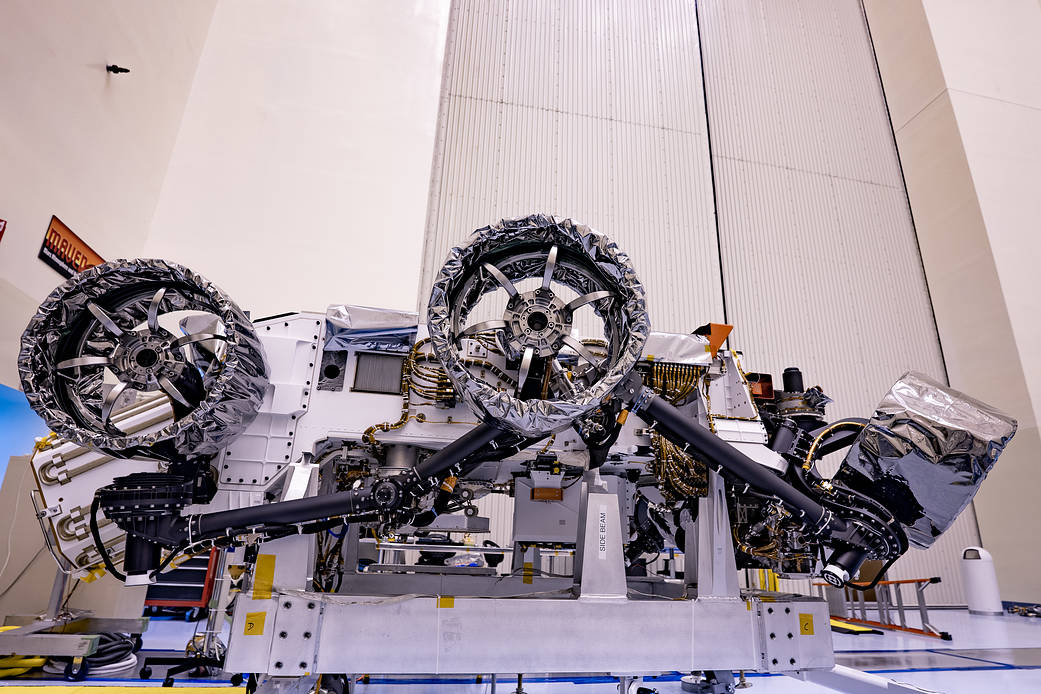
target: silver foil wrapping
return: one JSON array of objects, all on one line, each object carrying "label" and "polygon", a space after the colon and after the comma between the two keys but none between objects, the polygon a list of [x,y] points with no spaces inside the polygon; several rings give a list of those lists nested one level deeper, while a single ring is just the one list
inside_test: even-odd
[{"label": "silver foil wrapping", "polygon": [[926,549],[953,523],[958,515],[969,503],[1000,454],[1016,431],[1016,421],[998,410],[937,382],[920,373],[910,372],[899,379],[883,399],[873,416],[848,453],[834,479],[879,501],[900,521],[913,544]]},{"label": "silver foil wrapping", "polygon": [[[267,385],[268,369],[261,344],[248,317],[226,294],[205,278],[180,265],[157,259],[115,260],[93,267],[74,276],[51,292],[33,316],[23,334],[18,359],[18,369],[22,387],[31,406],[59,436],[85,446],[118,450],[170,440],[178,452],[185,455],[207,455],[215,453],[243,430],[254,418],[262,402]],[[227,339],[221,367],[203,379],[206,396],[191,413],[155,432],[136,435],[120,435],[80,423],[60,404],[56,394],[56,351],[65,334],[86,313],[86,303],[123,292],[137,285],[180,289],[176,292],[168,291],[164,301],[169,310],[197,310],[212,313],[223,323]]]},{"label": "silver foil wrapping", "polygon": [[[475,230],[468,245],[452,249],[435,280],[428,306],[428,328],[433,349],[463,399],[479,416],[528,437],[539,437],[567,428],[578,418],[592,411],[607,398],[639,360],[650,329],[643,285],[638,279],[628,255],[606,236],[584,225],[540,214],[508,220]],[[454,336],[452,297],[456,295],[465,275],[491,251],[500,247],[530,241],[543,242],[546,248],[553,244],[579,252],[593,261],[622,299],[619,325],[614,325],[621,347],[613,366],[600,380],[569,398],[558,400],[521,400],[506,392],[501,392],[473,377],[462,364]],[[498,267],[512,281],[541,272],[544,257],[502,264]],[[554,278],[581,294],[594,290],[590,280],[559,263]],[[484,293],[495,289],[495,284],[475,286],[463,300],[471,302]],[[603,315],[600,308],[594,303],[596,314]]]},{"label": "silver foil wrapping", "polygon": [[418,323],[418,313],[351,305],[332,305],[327,309],[326,318],[327,325],[325,351],[344,351],[350,349],[359,349],[379,351],[407,352],[415,340]]}]

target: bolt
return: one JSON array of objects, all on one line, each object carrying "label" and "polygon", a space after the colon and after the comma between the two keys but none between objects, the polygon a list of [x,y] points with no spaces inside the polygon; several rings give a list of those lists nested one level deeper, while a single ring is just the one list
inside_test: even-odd
[{"label": "bolt", "polygon": [[280,669],[283,667],[283,663],[280,661],[276,661],[275,664],[274,663],[276,669]]},{"label": "bolt", "polygon": [[772,607],[768,608],[768,614],[773,614],[773,608]]},{"label": "bolt", "polygon": [[280,638],[285,639],[287,638],[288,634],[286,631],[281,631],[279,635]]},{"label": "bolt", "polygon": [[310,609],[314,609],[316,605],[314,602],[310,602],[307,604],[307,608]]},{"label": "bolt", "polygon": [[778,664],[778,659],[774,658],[772,661],[773,666]]},{"label": "bolt", "polygon": [[790,658],[790,664],[794,665],[796,663],[796,659],[794,658]]},{"label": "bolt", "polygon": [[769,635],[771,639],[775,639],[776,637],[775,633],[772,633]]},{"label": "bolt", "polygon": [[307,639],[311,638],[312,635],[311,632],[307,631],[308,632],[304,632],[303,636],[306,640]]},{"label": "bolt", "polygon": [[286,601],[282,604],[285,609],[289,609],[292,607],[292,603],[290,601]]},{"label": "bolt", "polygon": [[786,614],[790,614],[791,611],[789,607],[788,609],[786,606],[785,611]]},{"label": "bolt", "polygon": [[306,662],[301,661],[299,665],[300,669],[306,669],[307,665]]},{"label": "bolt", "polygon": [[787,636],[790,639],[794,638],[792,633],[788,633]]}]

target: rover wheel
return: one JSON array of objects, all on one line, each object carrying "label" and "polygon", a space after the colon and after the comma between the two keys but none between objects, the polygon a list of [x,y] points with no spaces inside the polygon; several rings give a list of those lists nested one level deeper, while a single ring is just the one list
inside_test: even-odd
[{"label": "rover wheel", "polygon": [[[233,301],[212,283],[184,267],[161,260],[138,259],[109,262],[79,273],[52,292],[38,309],[23,334],[17,367],[29,405],[61,436],[80,444],[117,452],[140,447],[144,452],[161,443],[179,456],[210,455],[243,430],[258,412],[267,383],[267,369],[262,349],[251,322]],[[163,398],[169,401],[174,418],[161,426],[149,426],[133,416],[138,403]]]},{"label": "rover wheel", "polygon": [[[540,214],[479,228],[468,245],[453,249],[434,283],[428,310],[429,331],[435,353],[463,398],[478,415],[525,436],[537,438],[564,429],[605,401],[638,361],[649,331],[644,292],[627,255],[605,236],[581,224]],[[512,392],[501,391],[471,373],[466,364],[463,340],[493,340],[517,373],[517,382]],[[580,340],[572,331],[579,326],[594,340]]]}]

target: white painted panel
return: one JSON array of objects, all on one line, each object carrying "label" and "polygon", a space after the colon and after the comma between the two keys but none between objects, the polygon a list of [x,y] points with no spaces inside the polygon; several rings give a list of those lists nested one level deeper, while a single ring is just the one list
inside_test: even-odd
[{"label": "white painted panel", "polygon": [[661,330],[688,331],[723,316],[696,27],[692,2],[680,0],[644,3],[549,0],[536,2],[455,2],[450,21],[437,150],[435,154],[420,306],[425,306],[429,284],[452,246],[461,243],[475,229],[503,218],[541,212],[577,219],[611,236],[630,254],[647,290],[653,326]]},{"label": "white painted panel", "polygon": [[[702,35],[708,111],[715,170],[725,293],[729,320],[736,325],[731,344],[746,351],[745,368],[779,375],[785,366],[800,365],[809,385],[819,383],[836,401],[829,409],[831,417],[868,416],[892,383],[905,371],[913,368],[944,379],[944,368],[890,126],[860,3],[856,0],[701,0],[698,4]],[[957,550],[979,540],[971,510],[929,551],[912,550],[889,573],[895,577],[943,576],[944,583],[929,589],[932,601],[962,603]],[[839,464],[837,459],[823,465],[829,473]],[[807,589],[806,582],[793,582],[787,587]]]},{"label": "white painted panel", "polygon": [[360,0],[341,2],[330,0],[291,4],[278,0],[223,0],[217,6],[143,253],[184,263],[214,281],[255,315],[318,309],[340,302],[411,309],[418,286],[431,157],[433,153],[449,7],[443,2]]}]

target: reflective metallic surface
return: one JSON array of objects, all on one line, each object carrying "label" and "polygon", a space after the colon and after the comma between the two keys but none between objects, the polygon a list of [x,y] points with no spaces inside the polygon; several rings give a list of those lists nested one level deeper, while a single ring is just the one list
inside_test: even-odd
[{"label": "reflective metallic surface", "polygon": [[835,477],[839,481],[876,499],[890,510],[904,526],[909,540],[920,547],[927,547],[952,524],[959,513],[967,506],[999,455],[1015,433],[1017,425],[1014,419],[994,408],[937,382],[920,373],[910,371],[897,381],[879,405],[872,419],[851,448]]},{"label": "reflective metallic surface", "polygon": [[350,349],[363,349],[377,351],[408,351],[415,338],[418,318],[417,313],[369,307],[340,304],[329,306],[326,313],[327,328],[325,349],[331,351],[340,351]]},{"label": "reflective metallic surface", "polygon": [[[469,245],[452,249],[434,284],[428,307],[428,326],[435,353],[466,402],[480,415],[526,436],[539,436],[569,427],[574,420],[597,407],[639,360],[650,329],[643,288],[626,253],[607,237],[584,225],[540,214],[493,224],[475,231]],[[616,337],[616,353],[607,355],[611,366],[590,388],[580,389],[564,400],[523,400],[475,379],[463,364],[455,344],[469,309],[486,293],[524,277],[551,275],[557,281],[584,296],[609,289],[616,297],[589,300],[595,312],[605,320],[606,330]],[[483,282],[468,281],[476,268],[493,249],[504,258]],[[534,243],[545,246],[542,256],[528,258],[523,252],[513,257],[507,255],[511,246],[530,248]],[[579,269],[583,262],[593,262],[599,277],[593,278]],[[612,304],[618,304],[618,310],[611,310]]]},{"label": "reflective metallic surface", "polygon": [[[81,444],[115,451],[169,440],[180,454],[211,454],[240,433],[253,419],[263,399],[267,383],[268,368],[252,324],[239,307],[215,285],[187,268],[160,259],[115,260],[89,269],[72,277],[46,297],[24,332],[17,364],[22,386],[30,405],[59,436]],[[190,410],[160,430],[130,434],[115,427],[109,420],[121,393],[128,388],[142,391],[163,390],[171,400]],[[200,311],[210,314],[223,325],[224,334],[195,333],[176,338],[158,327],[159,314],[180,311]],[[197,360],[185,363],[181,349],[201,343],[224,344],[219,356],[212,352],[207,368],[201,369]],[[178,374],[199,384],[199,395],[192,402],[172,380]],[[103,367],[113,371],[119,381],[103,396],[103,373],[98,369]],[[114,344],[113,358],[107,361],[83,351],[103,352]],[[125,349],[134,350],[134,360],[122,359]],[[90,388],[79,388],[83,381],[90,381]]]}]

